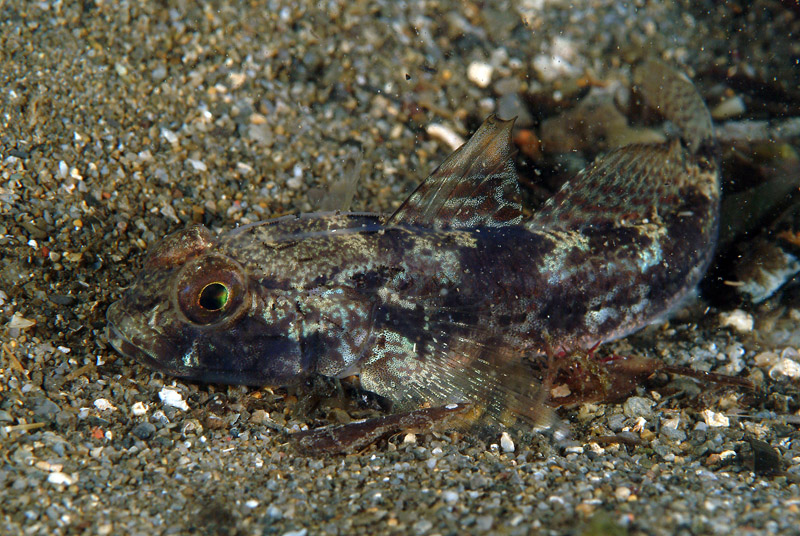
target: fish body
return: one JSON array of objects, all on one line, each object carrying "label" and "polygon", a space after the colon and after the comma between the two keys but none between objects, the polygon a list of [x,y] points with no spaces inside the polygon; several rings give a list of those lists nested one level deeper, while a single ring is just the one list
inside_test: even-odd
[{"label": "fish body", "polygon": [[539,402],[538,383],[525,367],[550,352],[584,350],[634,331],[664,315],[699,282],[710,260],[718,225],[719,186],[710,119],[702,101],[689,80],[660,63],[648,62],[639,70],[646,96],[682,130],[681,138],[670,143],[628,146],[609,152],[570,181],[529,220],[523,218],[518,184],[511,157],[510,134],[513,122],[490,117],[464,146],[451,155],[392,215],[326,213],[291,216],[245,226],[218,236],[198,225],[169,236],[149,254],[134,285],[108,310],[109,340],[121,352],[168,374],[199,381],[277,386],[295,383],[312,374],[340,377],[358,373],[364,388],[391,399],[403,409],[465,401],[483,401],[498,415],[509,409],[535,418]]}]

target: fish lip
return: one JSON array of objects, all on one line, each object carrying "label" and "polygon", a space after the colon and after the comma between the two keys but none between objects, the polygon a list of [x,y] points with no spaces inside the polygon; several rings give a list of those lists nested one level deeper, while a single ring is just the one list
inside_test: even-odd
[{"label": "fish lip", "polygon": [[[182,366],[176,363],[172,366],[165,364],[164,359],[157,358],[157,351],[148,351],[146,347],[139,346],[117,326],[125,326],[125,321],[128,316],[124,304],[119,300],[110,305],[106,313],[106,338],[109,344],[121,355],[147,367],[152,370],[177,378],[190,381],[196,381],[206,384],[267,386],[277,387],[285,384],[265,381],[259,373],[259,369],[251,369],[234,371],[225,369],[198,369],[186,366]],[[300,381],[299,375],[296,381]]]},{"label": "fish lip", "polygon": [[194,379],[190,368],[172,367],[166,366],[153,355],[132,342],[111,322],[107,326],[106,335],[109,343],[123,356],[133,360],[140,364],[145,366],[152,370],[174,377],[188,379]]},{"label": "fish lip", "polygon": [[124,331],[116,326],[125,326],[125,321],[128,316],[123,300],[117,300],[110,305],[106,311],[106,338],[113,348],[122,355],[156,371],[175,376],[180,376],[183,372],[166,366],[151,352],[134,343],[132,339],[126,335]]},{"label": "fish lip", "polygon": [[230,372],[209,370],[203,371],[202,378],[198,377],[198,372],[188,367],[174,367],[166,366],[151,353],[132,342],[115,324],[111,318],[118,315],[120,306],[116,302],[109,307],[107,315],[106,338],[113,348],[123,356],[130,359],[155,371],[177,378],[211,384],[255,385],[260,386],[266,385],[265,383],[257,380],[257,376],[251,371],[242,371],[236,374]]},{"label": "fish lip", "polygon": [[121,354],[142,364],[155,370],[173,373],[175,372],[166,370],[164,366],[146,351],[132,343],[110,320],[106,330],[106,336],[110,344]]},{"label": "fish lip", "polygon": [[113,348],[122,355],[146,366],[154,370],[168,374],[177,376],[181,375],[181,371],[167,367],[152,354],[136,344],[117,327],[118,321],[123,320],[125,316],[124,307],[120,301],[116,301],[109,306],[106,313],[107,326],[106,329],[106,338]]}]

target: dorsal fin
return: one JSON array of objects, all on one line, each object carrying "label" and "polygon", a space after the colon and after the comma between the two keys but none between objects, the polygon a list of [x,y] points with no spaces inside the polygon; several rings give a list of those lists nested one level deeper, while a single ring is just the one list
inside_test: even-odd
[{"label": "dorsal fin", "polygon": [[514,120],[503,121],[492,115],[486,120],[469,140],[451,155],[414,191],[388,220],[388,224],[411,224],[434,228],[457,228],[496,227],[519,224],[523,220],[518,180],[511,156],[512,151],[510,136]]},{"label": "dorsal fin", "polygon": [[689,169],[685,153],[677,141],[669,145],[629,145],[614,150],[598,158],[587,168],[565,183],[533,216],[529,226],[538,229],[580,230],[591,227],[599,229],[629,224],[635,224],[655,218],[657,214],[680,204],[679,194],[686,181],[694,178],[697,172]]}]

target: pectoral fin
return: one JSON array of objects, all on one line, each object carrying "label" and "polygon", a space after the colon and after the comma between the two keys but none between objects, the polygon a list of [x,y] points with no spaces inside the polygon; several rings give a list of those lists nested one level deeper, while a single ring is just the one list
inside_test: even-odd
[{"label": "pectoral fin", "polygon": [[361,368],[360,376],[363,387],[394,400],[400,410],[420,407],[430,407],[454,403],[469,403],[482,423],[508,425],[520,420],[534,426],[548,425],[551,419],[551,412],[545,404],[546,395],[519,353],[509,348],[507,344],[493,341],[479,329],[459,333],[451,327],[424,336],[425,342],[416,343],[393,331],[386,329],[377,334],[374,347]]}]

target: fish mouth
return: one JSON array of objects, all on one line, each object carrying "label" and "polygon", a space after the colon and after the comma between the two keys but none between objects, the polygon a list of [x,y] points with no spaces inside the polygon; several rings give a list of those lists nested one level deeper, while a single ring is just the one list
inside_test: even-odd
[{"label": "fish mouth", "polygon": [[136,344],[137,338],[126,335],[126,327],[128,315],[123,304],[118,301],[110,305],[106,314],[107,323],[106,330],[106,338],[110,345],[119,353],[125,357],[156,371],[174,377],[192,381],[201,381],[205,383],[260,385],[265,383],[258,381],[257,371],[251,370],[246,370],[234,372],[229,370],[199,369],[177,364],[175,359],[170,359],[170,343],[164,342],[155,342],[143,345]]},{"label": "fish mouth", "polygon": [[163,362],[157,358],[155,354],[148,351],[133,342],[131,338],[127,336],[119,326],[123,325],[126,317],[123,307],[120,300],[111,304],[108,309],[106,315],[107,322],[106,333],[106,338],[113,348],[122,355],[128,358],[136,361],[152,369],[172,375],[180,375],[182,371],[172,369],[164,366]]},{"label": "fish mouth", "polygon": [[123,299],[110,304],[106,313],[107,323],[105,333],[108,343],[120,354],[155,371],[184,380],[215,384],[225,384],[263,386],[267,385],[276,387],[299,381],[303,371],[297,371],[290,374],[285,382],[278,380],[262,367],[263,360],[255,359],[244,368],[236,360],[236,349],[231,347],[231,341],[226,339],[225,354],[221,357],[208,350],[216,344],[204,338],[202,333],[198,333],[189,328],[184,330],[176,329],[167,334],[148,330],[147,324],[137,320],[138,316],[135,311],[130,311],[128,303]]},{"label": "fish mouth", "polygon": [[162,371],[168,373],[177,374],[178,371],[172,371],[168,370],[152,355],[130,341],[114,324],[109,322],[107,326],[106,333],[107,340],[115,350],[124,356],[140,363],[155,370]]},{"label": "fish mouth", "polygon": [[165,366],[163,362],[159,360],[144,349],[131,342],[113,323],[109,322],[106,329],[106,338],[115,350],[127,358],[131,359],[155,371],[174,377],[192,381],[200,381],[204,383],[264,386],[265,382],[259,381],[257,372],[248,370],[233,372],[229,370],[221,370],[205,369],[198,371],[188,367],[175,367]]}]

